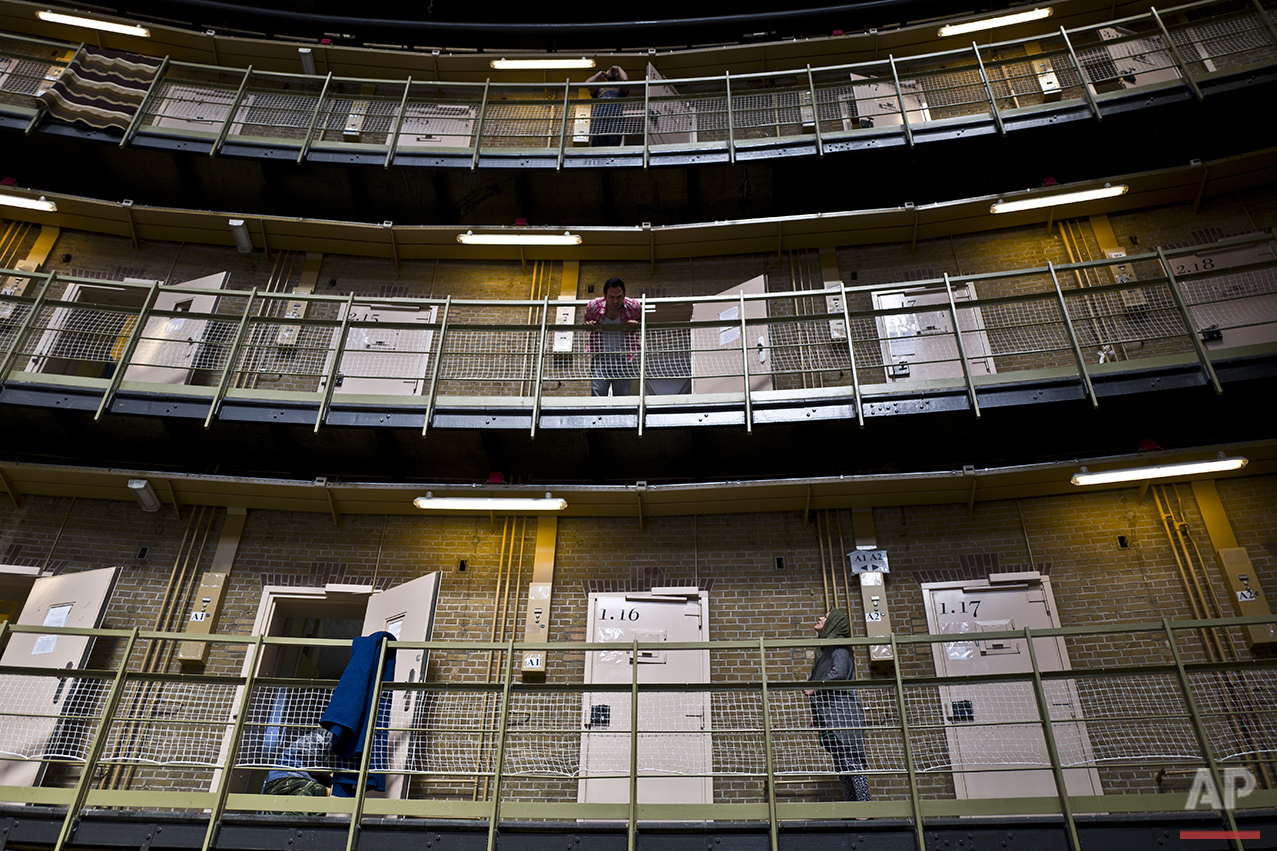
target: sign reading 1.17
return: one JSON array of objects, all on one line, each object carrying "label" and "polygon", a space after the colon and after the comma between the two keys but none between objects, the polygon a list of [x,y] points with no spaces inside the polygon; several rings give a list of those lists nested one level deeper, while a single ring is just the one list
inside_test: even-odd
[{"label": "sign reading 1.17", "polygon": [[[969,613],[974,616],[978,615],[978,608],[981,602],[980,600],[963,600],[960,605],[955,605],[952,612],[948,611],[946,602],[940,602],[940,614],[962,614]],[[970,603],[970,608],[967,607]]]},{"label": "sign reading 1.17", "polygon": [[638,609],[634,608],[627,609],[623,608],[618,609],[614,608],[610,610],[606,608],[601,608],[599,619],[601,621],[613,620],[630,621],[636,621],[640,618]]}]

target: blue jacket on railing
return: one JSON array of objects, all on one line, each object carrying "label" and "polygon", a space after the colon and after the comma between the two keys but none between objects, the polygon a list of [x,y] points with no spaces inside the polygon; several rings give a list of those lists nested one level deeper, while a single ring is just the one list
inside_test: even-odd
[{"label": "blue jacket on railing", "polygon": [[[362,755],[375,685],[378,655],[383,640],[395,640],[392,633],[381,631],[371,635],[353,639],[351,658],[336,687],[320,721],[321,725],[332,733],[332,750],[339,757],[358,757]],[[370,768],[385,768],[387,738],[384,730],[375,734]],[[334,796],[351,797],[355,794],[355,774],[339,774],[334,778],[333,790]],[[389,721],[392,694],[383,691],[377,714],[377,723],[384,728]],[[382,682],[393,681],[395,653],[388,653],[382,672]],[[385,775],[369,773],[367,785],[380,791],[385,789]]]}]

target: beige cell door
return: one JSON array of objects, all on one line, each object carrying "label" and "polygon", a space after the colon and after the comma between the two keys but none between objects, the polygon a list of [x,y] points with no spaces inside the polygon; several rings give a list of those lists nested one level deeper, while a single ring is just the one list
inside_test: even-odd
[{"label": "beige cell door", "polygon": [[[135,349],[131,362],[124,375],[124,380],[179,385],[188,383],[204,342],[205,332],[209,322],[205,317],[215,310],[218,296],[210,291],[208,295],[168,291],[162,288],[156,297],[154,310],[173,311],[191,315],[187,316],[161,316],[149,318]],[[177,286],[214,290],[223,289],[230,273],[222,272],[181,283]]]},{"label": "beige cell door", "polygon": [[[402,641],[431,641],[441,574],[435,572],[373,595],[368,602],[364,620],[364,635],[386,630]],[[425,711],[425,693],[396,693],[392,701],[388,740],[388,765],[401,770],[406,766],[413,734],[409,731],[416,726],[414,718]],[[395,664],[395,681],[411,683],[422,681],[428,665],[427,650],[397,650]],[[386,789],[384,793],[369,792],[373,797],[406,798],[409,785],[402,774],[386,774]]]},{"label": "beige cell door", "polygon": [[[957,798],[1056,796],[1052,770],[1038,767],[1050,765],[1032,683],[1024,682],[940,686],[939,693]],[[948,677],[1032,672],[1032,665],[1024,638],[985,640],[980,634],[1059,626],[1048,578],[1028,572],[976,582],[927,583],[922,585],[930,633],[954,636],[953,641],[932,645],[937,674]],[[1076,689],[1071,681],[1057,680],[1043,683],[1054,721],[1053,729],[1062,765],[1092,765],[1093,756]],[[1034,647],[1041,671],[1070,670],[1063,638],[1034,638]],[[1063,770],[1069,795],[1102,795],[1098,772],[1089,766]]]},{"label": "beige cell door", "polygon": [[[895,310],[925,305],[937,305],[937,311],[896,313],[878,317],[878,328],[883,347],[883,360],[887,381],[964,378],[950,316],[948,294],[944,288],[911,288],[903,290],[880,291],[873,294],[876,310]],[[952,287],[966,353],[973,376],[993,374],[995,370],[980,308],[962,308],[960,303],[976,299],[974,288],[967,283]]]},{"label": "beige cell door", "polygon": [[[636,662],[639,683],[685,683],[691,686],[709,682],[709,651],[643,649],[635,661],[631,643],[706,642],[708,634],[708,599],[705,591],[634,594],[590,594],[588,632],[589,642],[616,643],[617,649],[586,653],[585,683],[631,685]],[[638,751],[638,803],[709,803],[713,802],[711,714],[708,693],[691,691],[641,694],[639,700]],[[581,775],[577,801],[593,803],[628,803],[631,737],[631,694],[624,691],[586,693],[582,706]]]},{"label": "beige cell door", "polygon": [[434,333],[432,328],[397,328],[381,327],[380,323],[410,323],[426,325],[435,321],[436,306],[392,305],[354,305],[349,313],[352,322],[372,324],[350,325],[339,371],[340,381],[334,392],[382,395],[420,395],[424,386]]},{"label": "beige cell door", "polygon": [[[707,302],[694,305],[692,315],[693,322],[714,322],[718,325],[691,329],[693,394],[742,392],[742,349],[741,300],[731,300]],[[773,389],[767,325],[747,325],[744,330],[751,391]],[[725,296],[753,295],[766,293],[766,278],[761,275],[717,294]],[[746,320],[767,318],[767,303],[762,300],[745,300],[744,307]]]},{"label": "beige cell door", "polygon": [[[0,712],[4,729],[0,739],[0,786],[34,786],[38,784],[45,764],[31,759],[45,753],[47,743],[56,733],[63,709],[76,691],[75,680],[59,680],[46,676],[32,676],[16,688],[5,690],[0,696]],[[112,567],[36,579],[16,622],[20,625],[85,628],[98,628],[120,569]],[[82,668],[92,646],[92,637],[26,633],[12,635],[0,661],[2,665],[38,668]]]}]

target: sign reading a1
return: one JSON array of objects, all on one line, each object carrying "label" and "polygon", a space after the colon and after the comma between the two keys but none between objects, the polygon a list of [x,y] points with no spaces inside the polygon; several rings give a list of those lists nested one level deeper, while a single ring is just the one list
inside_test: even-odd
[{"label": "sign reading a1", "polygon": [[879,571],[885,573],[889,572],[887,552],[881,549],[863,550],[858,549],[848,553],[853,574],[858,574],[869,571]]}]

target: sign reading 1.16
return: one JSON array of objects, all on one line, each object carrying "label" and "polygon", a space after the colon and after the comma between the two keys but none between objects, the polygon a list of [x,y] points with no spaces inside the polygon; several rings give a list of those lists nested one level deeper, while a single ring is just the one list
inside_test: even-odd
[{"label": "sign reading 1.16", "polygon": [[613,608],[600,607],[599,621],[637,621],[639,618],[639,612],[637,608],[612,607]]},{"label": "sign reading 1.16", "polygon": [[889,573],[887,551],[880,549],[858,549],[847,553],[853,574],[858,574],[870,571],[879,571],[885,573]]}]

